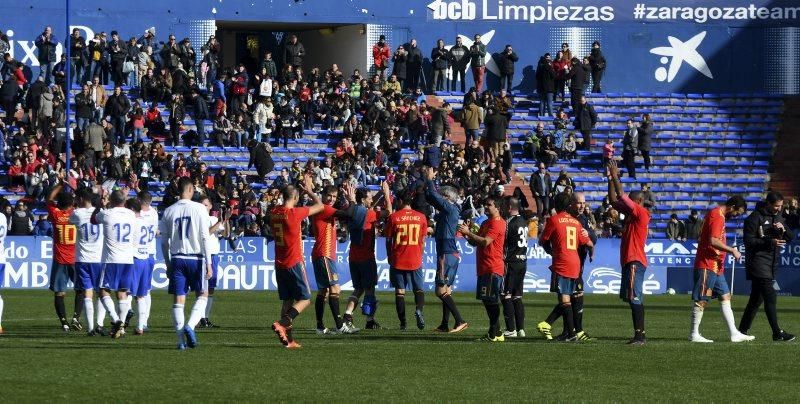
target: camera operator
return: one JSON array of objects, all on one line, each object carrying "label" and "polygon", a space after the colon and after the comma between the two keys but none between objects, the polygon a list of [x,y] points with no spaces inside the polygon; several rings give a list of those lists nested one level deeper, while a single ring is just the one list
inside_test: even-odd
[{"label": "camera operator", "polygon": [[739,326],[741,332],[746,333],[750,328],[758,309],[763,301],[767,318],[772,329],[774,341],[794,341],[795,336],[784,331],[778,325],[776,304],[777,300],[777,292],[774,287],[776,272],[782,250],[788,241],[792,240],[793,236],[785,225],[785,220],[781,213],[783,205],[783,196],[777,192],[769,192],[764,202],[760,203],[754,211],[747,218],[744,225],[745,260],[747,279],[751,281],[751,294]]}]

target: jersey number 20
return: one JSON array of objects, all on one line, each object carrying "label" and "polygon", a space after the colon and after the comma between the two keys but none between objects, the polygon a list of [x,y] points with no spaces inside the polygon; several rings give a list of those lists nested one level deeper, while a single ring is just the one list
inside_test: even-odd
[{"label": "jersey number 20", "polygon": [[420,224],[397,224],[397,231],[395,239],[395,245],[410,245],[414,246],[419,244],[420,234]]}]

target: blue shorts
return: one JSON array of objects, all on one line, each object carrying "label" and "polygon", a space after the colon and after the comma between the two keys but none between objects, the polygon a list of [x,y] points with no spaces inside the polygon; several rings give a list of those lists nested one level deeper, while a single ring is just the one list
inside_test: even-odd
[{"label": "blue shorts", "polygon": [[106,263],[108,264],[104,264],[100,282],[100,288],[114,291],[129,290],[133,287],[134,265],[132,264]]},{"label": "blue shorts", "polygon": [[150,265],[149,259],[140,259],[134,258],[134,266],[132,286],[130,290],[131,295],[138,297],[143,297],[147,295],[151,289],[152,281],[152,268]]},{"label": "blue shorts", "polygon": [[390,268],[390,282],[392,287],[396,289],[407,289],[410,284],[413,291],[423,290],[423,273],[421,268],[416,270],[401,270]]},{"label": "blue shorts", "polygon": [[289,269],[281,268],[276,266],[275,271],[279,297],[283,301],[292,300],[297,301],[310,299],[311,294],[306,272],[304,263],[302,261]]},{"label": "blue shorts", "polygon": [[500,296],[503,290],[503,286],[504,280],[502,276],[492,273],[481,275],[477,278],[476,298],[487,303],[500,303]]},{"label": "blue shorts", "polygon": [[643,285],[646,268],[642,263],[634,261],[625,265],[622,270],[620,291],[619,296],[625,302],[636,304],[642,304],[644,296],[643,293]]},{"label": "blue shorts", "polygon": [[557,272],[551,272],[551,278],[550,291],[556,293],[560,295],[571,295],[576,292],[577,288],[577,280],[565,277],[556,273]]},{"label": "blue shorts", "polygon": [[50,274],[50,284],[49,289],[54,292],[59,293],[67,291],[68,285],[69,282],[73,281],[75,274],[75,269],[73,264],[61,264],[53,262]]},{"label": "blue shorts", "polygon": [[437,269],[435,282],[437,287],[450,286],[455,282],[460,261],[459,253],[451,253],[449,254],[439,255],[437,258]]},{"label": "blue shorts", "polygon": [[313,259],[312,263],[317,286],[317,289],[328,288],[338,284],[339,279],[337,266],[335,262],[326,257],[319,257]]},{"label": "blue shorts", "polygon": [[349,266],[352,283],[354,289],[365,289],[375,287],[377,283],[377,263],[373,260],[360,262],[350,261]]},{"label": "blue shorts", "polygon": [[75,290],[95,290],[100,288],[100,277],[102,276],[103,264],[99,263],[88,263],[76,262],[75,267],[76,275],[74,285]]},{"label": "blue shorts", "polygon": [[702,269],[693,269],[694,285],[692,296],[693,301],[707,301],[711,298],[716,298],[731,293],[726,279],[723,274],[717,274],[710,270]]},{"label": "blue shorts", "polygon": [[220,262],[220,258],[218,254],[211,255],[212,271],[212,275],[208,282],[208,287],[210,291],[216,289],[218,281],[217,279],[218,275],[218,267]]},{"label": "blue shorts", "polygon": [[208,283],[205,277],[204,259],[201,257],[193,257],[191,258],[172,258],[172,273],[169,280],[168,293],[179,296],[184,296],[191,290],[197,293],[202,293],[208,290]]}]

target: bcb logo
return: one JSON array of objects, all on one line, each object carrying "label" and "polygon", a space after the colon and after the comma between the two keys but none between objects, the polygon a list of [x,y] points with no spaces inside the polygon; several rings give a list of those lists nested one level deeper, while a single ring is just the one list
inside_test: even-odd
[{"label": "bcb logo", "polygon": [[474,20],[476,17],[476,13],[477,7],[475,3],[469,0],[451,1],[436,0],[426,6],[428,9],[432,10],[434,20]]}]

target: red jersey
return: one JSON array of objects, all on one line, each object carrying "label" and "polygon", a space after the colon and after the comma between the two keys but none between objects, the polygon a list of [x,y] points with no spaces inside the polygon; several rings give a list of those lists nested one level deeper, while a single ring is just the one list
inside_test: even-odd
[{"label": "red jersey", "polygon": [[621,262],[622,266],[632,262],[638,262],[645,266],[648,264],[647,258],[644,250],[648,233],[648,229],[650,218],[650,214],[648,210],[642,206],[634,202],[626,195],[621,195],[618,202],[614,206],[617,210],[625,215],[625,224],[622,236],[620,251]]},{"label": "red jersey", "polygon": [[708,269],[720,275],[724,270],[724,261],[726,253],[711,246],[711,238],[716,238],[722,241],[723,244],[726,243],[725,221],[725,216],[720,207],[716,207],[708,212],[703,222],[699,239],[694,268],[697,269]]},{"label": "red jersey", "polygon": [[73,265],[75,262],[75,248],[77,236],[77,230],[76,226],[70,223],[70,217],[73,211],[73,207],[62,211],[54,203],[48,202],[47,207],[49,218],[53,226],[54,259],[56,263]]},{"label": "red jersey", "polygon": [[583,234],[583,228],[580,222],[567,212],[562,212],[550,217],[546,223],[544,232],[540,238],[540,242],[550,242],[552,255],[552,265],[549,270],[570,279],[577,279],[580,274],[580,257],[578,253],[579,246],[587,245],[591,242],[587,235]]},{"label": "red jersey", "polygon": [[492,238],[492,243],[485,247],[477,247],[477,256],[476,267],[478,276],[492,273],[503,276],[505,271],[504,254],[505,239],[507,224],[501,217],[497,217],[488,219],[482,223],[478,233],[479,236]]},{"label": "red jersey", "polygon": [[409,208],[400,210],[391,214],[388,220],[387,232],[386,237],[391,241],[389,255],[389,261],[394,269],[405,271],[413,271],[421,268],[428,224],[426,218],[423,214]]},{"label": "red jersey", "polygon": [[360,262],[371,261],[375,259],[375,234],[377,222],[377,214],[373,209],[369,209],[366,213],[362,235],[362,239],[360,244],[351,243],[350,248],[349,260],[352,262]]},{"label": "red jersey", "polygon": [[337,240],[336,223],[335,215],[337,210],[331,206],[325,205],[322,211],[312,217],[312,224],[315,236],[315,242],[312,251],[312,259],[324,257],[334,260],[336,251]]},{"label": "red jersey", "polygon": [[303,243],[301,237],[301,224],[302,220],[309,216],[309,207],[297,207],[288,209],[283,206],[279,206],[272,209],[270,213],[270,224],[275,242],[275,259],[276,269],[288,270],[299,263],[304,261],[303,250]]}]

